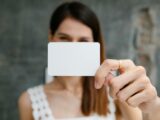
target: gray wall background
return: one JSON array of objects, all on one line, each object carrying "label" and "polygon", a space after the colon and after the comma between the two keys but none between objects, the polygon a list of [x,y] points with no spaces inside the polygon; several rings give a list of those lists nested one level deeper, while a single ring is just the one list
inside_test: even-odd
[{"label": "gray wall background", "polygon": [[[43,83],[45,78],[44,73],[45,68],[47,65],[47,44],[48,24],[50,16],[55,7],[60,4],[63,0],[42,0],[44,1],[36,0],[0,0],[0,120],[17,120],[18,116],[17,101],[20,94],[25,90],[30,87]],[[129,54],[129,46],[132,28],[132,15],[134,10],[142,6],[148,6],[152,7],[160,5],[160,0],[81,0],[85,3],[91,7],[97,14],[101,22],[102,29],[104,34],[107,45],[106,50],[109,58],[121,59],[128,58]],[[159,68],[159,74],[158,78],[160,78],[160,49],[158,49],[156,57],[157,61],[157,65]],[[157,88],[160,93],[160,88],[156,84]]]}]

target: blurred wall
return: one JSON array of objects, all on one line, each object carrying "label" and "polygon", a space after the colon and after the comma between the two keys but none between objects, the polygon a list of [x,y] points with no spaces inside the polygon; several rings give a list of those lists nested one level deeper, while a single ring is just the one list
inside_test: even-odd
[{"label": "blurred wall", "polygon": [[[47,65],[47,44],[48,24],[50,16],[55,7],[60,4],[63,0],[42,0],[44,1],[36,0],[0,0],[0,120],[17,120],[18,118],[17,101],[20,93],[30,87],[43,83],[45,78],[45,68]],[[160,2],[159,0],[81,0],[85,3],[91,7],[97,14],[101,22],[101,24],[107,45],[106,50],[109,58],[123,59],[130,57],[130,48],[132,45],[132,17],[136,9],[140,8],[145,6],[158,9]],[[160,78],[160,48],[157,48],[156,57],[156,64],[158,68],[158,74],[157,78]],[[160,13],[158,17],[156,19],[157,22],[160,18]],[[158,81],[157,83],[157,88],[160,92],[160,86],[158,89]],[[156,35],[160,35],[158,31]]]}]

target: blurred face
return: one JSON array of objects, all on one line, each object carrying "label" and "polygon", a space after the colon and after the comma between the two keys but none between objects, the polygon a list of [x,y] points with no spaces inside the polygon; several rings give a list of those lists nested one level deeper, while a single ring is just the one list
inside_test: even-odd
[{"label": "blurred face", "polygon": [[91,42],[95,41],[93,39],[92,31],[89,27],[78,21],[72,18],[66,18],[60,25],[58,29],[57,30],[54,35],[50,35],[49,40],[49,41],[56,42]]}]

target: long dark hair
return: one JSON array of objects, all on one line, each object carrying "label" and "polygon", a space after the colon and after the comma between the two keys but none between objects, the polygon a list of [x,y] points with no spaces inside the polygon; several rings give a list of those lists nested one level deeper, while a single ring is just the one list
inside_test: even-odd
[{"label": "long dark hair", "polygon": [[[101,31],[98,19],[94,12],[85,5],[79,2],[75,1],[71,2],[66,2],[60,5],[54,12],[51,17],[50,24],[49,28],[50,28],[51,33],[53,36],[60,25],[66,18],[70,17],[78,21],[79,21],[90,28],[92,31],[94,42],[99,42],[101,50],[100,49],[101,55],[101,63],[105,58],[104,45],[101,33]],[[108,100],[106,88],[103,86],[101,89],[97,90],[94,87],[94,77],[85,77],[84,81],[83,82],[83,94],[82,99],[81,110],[84,115],[89,115],[92,113],[96,113],[100,115],[107,115],[108,112],[109,114],[108,105]]]}]

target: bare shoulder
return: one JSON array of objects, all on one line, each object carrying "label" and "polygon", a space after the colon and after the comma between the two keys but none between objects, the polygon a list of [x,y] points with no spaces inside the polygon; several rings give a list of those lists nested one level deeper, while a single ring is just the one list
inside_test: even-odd
[{"label": "bare shoulder", "polygon": [[18,100],[18,105],[29,107],[31,104],[30,97],[29,99],[29,95],[26,90],[25,92],[23,92],[20,96]]},{"label": "bare shoulder", "polygon": [[20,95],[20,96],[18,100],[18,104],[20,119],[23,120],[33,120],[32,115],[32,110],[31,103],[29,95],[27,91],[26,91],[24,92]]}]

